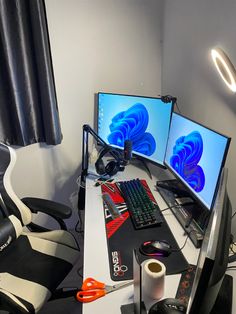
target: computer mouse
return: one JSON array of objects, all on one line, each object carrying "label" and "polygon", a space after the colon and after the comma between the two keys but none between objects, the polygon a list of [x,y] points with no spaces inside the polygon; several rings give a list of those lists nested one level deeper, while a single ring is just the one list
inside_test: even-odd
[{"label": "computer mouse", "polygon": [[145,241],[140,247],[140,252],[145,255],[150,256],[168,256],[172,252],[171,245],[165,240],[152,240],[148,241]]},{"label": "computer mouse", "polygon": [[172,298],[166,298],[154,304],[150,309],[148,313],[149,314],[182,314],[186,313],[187,307],[180,300]]}]

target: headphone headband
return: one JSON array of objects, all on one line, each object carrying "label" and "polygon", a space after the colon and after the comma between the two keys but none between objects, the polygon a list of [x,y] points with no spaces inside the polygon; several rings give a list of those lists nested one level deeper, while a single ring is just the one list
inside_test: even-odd
[{"label": "headphone headband", "polygon": [[[104,147],[106,148],[102,148],[99,154],[99,156],[96,162],[95,161],[95,166],[96,170],[99,175],[107,175],[112,176],[116,174],[120,170],[121,162],[121,158],[119,152],[113,148],[109,146]],[[112,151],[114,160],[109,161],[105,167],[105,165],[102,159],[105,155],[111,153]]]}]

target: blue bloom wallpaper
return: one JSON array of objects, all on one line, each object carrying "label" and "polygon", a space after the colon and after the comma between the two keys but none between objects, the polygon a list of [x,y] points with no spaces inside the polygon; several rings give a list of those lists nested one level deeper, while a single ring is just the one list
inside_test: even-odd
[{"label": "blue bloom wallpaper", "polygon": [[122,147],[124,146],[124,140],[131,140],[133,150],[142,154],[149,156],[155,152],[156,148],[156,143],[155,139],[151,133],[146,132],[149,122],[149,115],[147,110],[144,105],[140,103],[136,103],[125,111],[118,112],[112,119],[112,123],[108,126],[111,132],[108,136],[108,143],[116,145]]},{"label": "blue bloom wallpaper", "polygon": [[170,128],[165,158],[165,164],[184,182],[190,187],[190,189],[195,195],[206,207],[210,209],[212,205],[219,176],[225,156],[225,153],[228,146],[228,137],[214,131],[187,118],[176,113],[173,113]]},{"label": "blue bloom wallpaper", "polygon": [[125,139],[128,139],[132,141],[133,152],[137,155],[142,156],[150,160],[159,164],[164,164],[164,160],[167,142],[169,129],[172,110],[172,104],[162,102],[160,98],[127,95],[106,93],[98,93],[98,115],[97,119],[98,127],[98,135],[107,143],[116,147],[123,147]]},{"label": "blue bloom wallpaper", "polygon": [[198,131],[194,131],[186,136],[182,136],[177,139],[174,146],[173,150],[173,154],[170,159],[170,164],[179,174],[196,192],[200,192],[204,188],[205,182],[205,176],[202,167],[198,164],[202,156],[203,150],[203,141],[201,135]]}]

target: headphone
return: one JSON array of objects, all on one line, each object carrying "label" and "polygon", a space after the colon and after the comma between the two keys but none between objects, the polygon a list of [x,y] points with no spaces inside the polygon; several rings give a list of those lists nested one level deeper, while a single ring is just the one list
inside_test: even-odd
[{"label": "headphone", "polygon": [[[107,175],[111,176],[115,175],[118,171],[120,171],[124,170],[121,164],[122,162],[122,160],[118,151],[113,148],[109,147],[105,147],[100,151],[99,156],[96,162],[95,161],[95,166],[96,172],[100,175]],[[102,159],[107,154],[112,154],[115,159],[110,161],[105,165]]]}]

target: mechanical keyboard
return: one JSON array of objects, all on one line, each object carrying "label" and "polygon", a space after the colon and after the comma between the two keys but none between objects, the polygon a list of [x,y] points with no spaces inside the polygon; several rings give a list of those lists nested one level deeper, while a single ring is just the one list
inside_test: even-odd
[{"label": "mechanical keyboard", "polygon": [[160,225],[163,221],[163,216],[158,205],[153,203],[153,202],[149,197],[144,187],[139,179],[133,179],[135,180],[117,182],[116,184],[121,192],[124,199],[127,205],[127,208],[130,214],[131,219],[136,230],[137,229],[141,229],[149,227],[156,225]]}]

